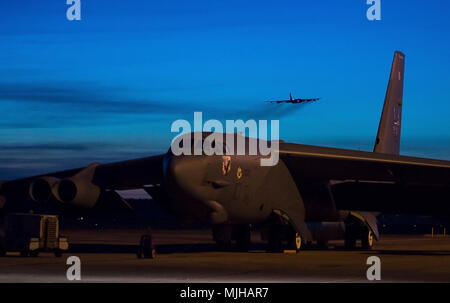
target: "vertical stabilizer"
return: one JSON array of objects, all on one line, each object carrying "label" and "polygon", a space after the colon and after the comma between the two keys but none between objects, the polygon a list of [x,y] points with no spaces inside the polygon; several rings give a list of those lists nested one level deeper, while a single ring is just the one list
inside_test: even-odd
[{"label": "vertical stabilizer", "polygon": [[374,148],[374,152],[398,155],[400,150],[401,115],[402,111],[403,84],[404,74],[404,63],[405,57],[403,53],[396,51],[394,55],[390,76],[379,126]]}]

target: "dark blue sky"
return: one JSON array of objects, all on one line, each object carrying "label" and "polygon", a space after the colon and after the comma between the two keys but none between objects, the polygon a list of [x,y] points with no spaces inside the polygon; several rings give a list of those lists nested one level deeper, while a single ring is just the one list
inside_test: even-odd
[{"label": "dark blue sky", "polygon": [[[283,140],[307,144],[334,146],[353,149],[372,150],[394,50],[402,50],[406,55],[406,65],[401,154],[450,159],[450,58],[450,1],[382,0],[382,20],[370,22],[366,18],[366,0],[306,1],[245,1],[215,0],[167,1],[120,1],[82,0],[82,20],[69,22],[66,18],[66,0],[0,1],[0,180],[84,165],[94,161],[107,162],[149,155],[166,151],[174,134],[170,133],[170,125],[176,118],[192,119],[194,110],[204,111],[205,119],[280,119],[280,136]],[[288,97],[290,91],[297,97],[323,97],[319,102],[299,107],[272,108],[262,101]]]}]

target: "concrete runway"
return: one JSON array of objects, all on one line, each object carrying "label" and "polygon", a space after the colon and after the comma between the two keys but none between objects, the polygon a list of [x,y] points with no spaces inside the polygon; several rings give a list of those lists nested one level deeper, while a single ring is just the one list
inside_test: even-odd
[{"label": "concrete runway", "polygon": [[410,236],[383,236],[380,242],[376,243],[371,251],[360,250],[348,251],[344,250],[342,241],[332,242],[329,249],[308,248],[297,254],[277,254],[265,253],[258,234],[251,235],[254,243],[250,252],[217,252],[208,231],[155,231],[154,236],[159,254],[156,259],[138,259],[134,253],[142,231],[104,230],[103,231],[67,231],[63,232],[69,239],[72,251],[58,258],[49,253],[42,253],[36,258],[22,258],[16,253],[8,253],[6,257],[0,259],[0,282],[68,282],[66,278],[66,260],[68,256],[75,255],[81,259],[81,282],[313,282],[367,282],[366,271],[370,267],[366,263],[368,256],[378,256],[381,260],[381,282],[450,282],[450,237]]}]

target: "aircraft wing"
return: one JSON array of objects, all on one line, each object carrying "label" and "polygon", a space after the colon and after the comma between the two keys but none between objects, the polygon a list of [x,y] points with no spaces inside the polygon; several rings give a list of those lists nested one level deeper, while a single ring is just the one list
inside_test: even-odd
[{"label": "aircraft wing", "polygon": [[280,143],[280,157],[288,168],[299,188],[306,184],[330,182],[332,195],[338,209],[346,209],[372,211],[387,211],[409,213],[450,214],[450,161],[437,160],[387,154],[303,145],[284,143]]},{"label": "aircraft wing", "polygon": [[267,101],[265,102],[272,103],[278,103],[276,104],[283,103],[289,103],[292,101],[288,100],[276,100],[272,101]]},{"label": "aircraft wing", "polygon": [[75,202],[72,204],[77,204],[77,196],[83,194],[78,200],[88,201],[87,203],[79,206],[91,208],[95,204],[100,196],[100,193],[106,190],[119,190],[141,188],[147,185],[158,185],[162,182],[163,176],[163,161],[164,155],[158,155],[149,157],[113,163],[107,164],[94,163],[86,167],[67,170],[20,179],[5,182],[0,185],[0,196],[6,197],[6,201],[17,201],[24,200],[31,196],[40,200],[47,200],[50,196],[54,196],[66,202]]}]

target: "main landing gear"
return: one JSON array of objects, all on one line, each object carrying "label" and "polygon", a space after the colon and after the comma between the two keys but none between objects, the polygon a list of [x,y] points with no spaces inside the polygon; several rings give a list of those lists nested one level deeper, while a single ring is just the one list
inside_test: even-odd
[{"label": "main landing gear", "polygon": [[294,230],[294,229],[287,219],[284,218],[277,215],[274,215],[270,221],[269,225],[268,238],[268,252],[283,252],[284,250],[288,250],[298,252],[302,249],[302,239],[299,233]]},{"label": "main landing gear", "polygon": [[361,240],[361,248],[366,249],[372,249],[374,241],[374,235],[371,229],[365,225],[363,225],[352,222],[352,223],[346,223],[345,239],[344,241],[346,249],[355,249],[357,240]]}]

